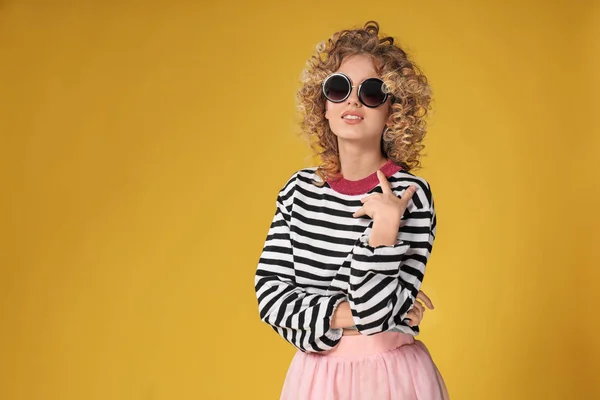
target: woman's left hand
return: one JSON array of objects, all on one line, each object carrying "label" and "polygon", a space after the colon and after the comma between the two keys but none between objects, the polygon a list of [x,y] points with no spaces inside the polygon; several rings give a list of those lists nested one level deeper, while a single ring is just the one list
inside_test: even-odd
[{"label": "woman's left hand", "polygon": [[382,189],[382,193],[374,193],[362,199],[363,206],[352,215],[356,218],[365,215],[367,215],[375,221],[382,220],[397,220],[399,224],[401,218],[407,208],[408,202],[416,190],[416,186],[410,186],[405,191],[402,198],[398,198],[393,192],[389,182],[382,171],[378,169],[377,174]]},{"label": "woman's left hand", "polygon": [[414,303],[412,307],[407,314],[406,319],[409,319],[408,325],[412,327],[419,325],[423,318],[426,308],[432,309],[434,308],[433,304],[429,298],[425,293],[420,290]]},{"label": "woman's left hand", "polygon": [[372,246],[387,245],[392,245],[395,243],[401,220],[411,198],[416,191],[416,186],[411,186],[406,189],[401,198],[399,198],[394,194],[385,174],[378,169],[377,174],[382,189],[382,193],[374,193],[362,199],[363,206],[352,215],[356,218],[367,215],[373,219],[373,227],[370,242]]}]

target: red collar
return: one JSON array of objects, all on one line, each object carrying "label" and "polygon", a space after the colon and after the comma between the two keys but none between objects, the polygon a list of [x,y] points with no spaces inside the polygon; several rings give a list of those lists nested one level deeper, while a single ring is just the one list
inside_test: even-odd
[{"label": "red collar", "polygon": [[[348,180],[342,177],[334,179],[328,179],[327,182],[332,189],[340,193],[348,195],[356,195],[365,194],[380,184],[376,172],[375,172],[370,175],[362,179],[351,181],[353,180]],[[403,168],[396,164],[391,160],[390,160],[380,168],[387,178],[388,178]]]}]

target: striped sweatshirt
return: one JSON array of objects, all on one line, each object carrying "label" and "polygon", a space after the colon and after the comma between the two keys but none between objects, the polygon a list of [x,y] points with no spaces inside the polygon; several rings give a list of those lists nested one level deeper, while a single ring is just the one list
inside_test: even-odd
[{"label": "striped sweatshirt", "polygon": [[322,182],[312,167],[294,173],[278,193],[275,213],[255,272],[255,288],[261,320],[268,324],[282,337],[303,352],[321,352],[333,348],[341,339],[343,330],[331,328],[331,319],[335,309],[343,301],[349,301],[356,329],[363,335],[372,335],[386,331],[397,331],[413,335],[418,335],[418,327],[409,327],[406,315],[413,305],[423,279],[426,265],[431,253],[436,231],[436,216],[429,184],[423,179],[403,170],[390,160],[381,169],[388,179],[393,192],[400,197],[411,184],[418,188],[409,202],[401,221],[395,245],[373,247],[368,244],[373,221],[367,216],[356,218],[352,216],[362,205],[360,200],[368,194],[382,192],[376,173],[360,180],[352,181],[341,178],[327,181],[320,187],[313,182]]}]

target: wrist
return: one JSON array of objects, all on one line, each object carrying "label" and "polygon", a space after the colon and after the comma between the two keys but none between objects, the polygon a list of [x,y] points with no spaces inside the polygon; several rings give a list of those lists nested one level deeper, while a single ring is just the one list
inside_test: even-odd
[{"label": "wrist", "polygon": [[395,245],[397,241],[397,237],[399,229],[399,223],[389,219],[384,220],[374,220],[372,230],[369,239],[369,246],[375,247],[384,245],[388,246]]},{"label": "wrist", "polygon": [[335,310],[331,320],[331,328],[338,329],[350,327],[354,325],[352,313],[350,308],[350,304],[346,301],[340,303]]}]

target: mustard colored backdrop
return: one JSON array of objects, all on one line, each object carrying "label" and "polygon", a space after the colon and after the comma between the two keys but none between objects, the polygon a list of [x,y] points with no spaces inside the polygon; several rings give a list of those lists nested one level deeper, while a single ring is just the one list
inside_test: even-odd
[{"label": "mustard colored backdrop", "polygon": [[296,136],[295,95],[301,70],[317,43],[336,31],[375,19],[413,55],[430,80],[435,96],[423,169],[417,172],[431,182],[438,213],[438,235],[423,287],[438,307],[426,313],[421,335],[445,378],[453,400],[548,399],[600,399],[600,345],[598,339],[598,254],[600,126],[598,120],[600,81],[600,7],[592,1],[401,1],[370,3],[355,1],[254,2],[128,1],[46,2],[0,0],[0,400],[107,400],[276,399],[294,349],[259,320],[253,288],[254,272],[273,212],[277,192],[294,171],[312,164],[308,147]]}]

